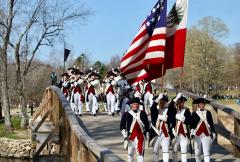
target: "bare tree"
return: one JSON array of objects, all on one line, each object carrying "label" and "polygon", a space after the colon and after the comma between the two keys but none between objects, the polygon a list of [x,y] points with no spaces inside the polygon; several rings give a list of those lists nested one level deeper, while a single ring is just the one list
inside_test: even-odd
[{"label": "bare tree", "polygon": [[121,59],[119,55],[116,55],[112,56],[108,65],[107,66],[108,70],[111,70],[112,68],[116,68],[120,66],[120,63]]},{"label": "bare tree", "polygon": [[[41,52],[38,51],[45,46],[53,47],[57,38],[61,36],[65,28],[68,24],[72,24],[76,21],[83,20],[90,14],[89,10],[86,10],[84,6],[75,0],[37,0],[31,1],[23,0],[19,0],[12,4],[12,11],[17,13],[16,17],[12,17],[11,22],[14,21],[15,29],[13,36],[11,38],[11,42],[14,52],[16,66],[15,67],[16,80],[18,84],[17,89],[17,93],[19,97],[19,101],[21,108],[22,119],[21,126],[22,128],[26,128],[28,124],[24,93],[25,93],[25,87],[26,77],[30,71],[31,71],[37,67],[31,65],[37,55]],[[11,43],[8,40],[7,45],[7,46]],[[10,35],[8,39],[10,40]]]},{"label": "bare tree", "polygon": [[[2,105],[5,117],[5,127],[7,130],[11,130],[12,128],[12,126],[10,116],[10,108],[9,99],[8,86],[9,88],[8,81],[8,46],[10,43],[10,37],[12,29],[13,21],[15,15],[14,8],[14,0],[10,0],[6,1],[7,5],[4,5],[0,4],[1,8],[1,15],[3,16],[0,16],[0,25],[2,29],[1,33],[2,41],[1,45],[0,46],[1,49],[0,54],[0,63],[1,69],[0,73],[1,83]],[[5,20],[2,18],[6,17],[6,19]],[[1,1],[0,1],[1,4],[3,2]],[[5,11],[5,15],[4,13]]]},{"label": "bare tree", "polygon": [[198,27],[191,28],[188,32],[186,52],[185,63],[185,86],[189,88],[194,92],[201,93],[205,93],[207,96],[211,90],[218,89],[220,85],[221,87],[222,81],[224,65],[223,64],[226,60],[223,59],[226,52],[226,47],[220,43],[220,38],[227,34],[227,28],[225,24],[221,20],[210,17],[206,17],[199,21]]}]

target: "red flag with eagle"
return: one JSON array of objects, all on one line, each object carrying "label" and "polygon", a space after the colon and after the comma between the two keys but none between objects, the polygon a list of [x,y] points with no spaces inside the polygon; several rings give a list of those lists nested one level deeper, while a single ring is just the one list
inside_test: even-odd
[{"label": "red flag with eagle", "polygon": [[185,49],[187,26],[188,3],[188,0],[177,0],[167,17],[167,31],[166,33],[167,37],[166,42],[166,46],[164,68],[167,69],[175,68],[184,66],[184,57]]},{"label": "red flag with eagle", "polygon": [[[184,61],[185,46],[186,40],[187,23],[188,5],[188,0],[176,0],[176,2],[170,11],[167,17],[166,32],[166,40],[165,51],[164,62],[162,63],[149,65],[148,70],[151,71],[151,75],[148,75],[144,80],[148,81],[164,76],[167,69],[175,68],[179,67],[183,67]],[[163,66],[164,70],[162,71]]]}]

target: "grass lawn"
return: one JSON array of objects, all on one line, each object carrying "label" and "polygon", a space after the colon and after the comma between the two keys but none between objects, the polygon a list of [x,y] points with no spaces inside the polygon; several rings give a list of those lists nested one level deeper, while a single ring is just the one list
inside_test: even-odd
[{"label": "grass lawn", "polygon": [[20,125],[21,123],[21,118],[17,116],[13,116],[11,119],[13,125],[13,129],[15,130],[11,131],[6,131],[5,128],[4,123],[1,123],[0,126],[0,138],[4,138],[17,139],[30,139],[30,135],[29,137],[28,133],[26,129],[21,129]]}]

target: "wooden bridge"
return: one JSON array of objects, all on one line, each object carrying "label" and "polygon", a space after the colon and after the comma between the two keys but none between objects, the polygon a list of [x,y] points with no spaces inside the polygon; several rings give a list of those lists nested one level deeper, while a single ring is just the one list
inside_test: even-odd
[{"label": "wooden bridge", "polygon": [[[41,156],[54,156],[61,157],[63,161],[80,162],[96,162],[100,161],[105,162],[119,162],[126,161],[126,150],[123,149],[123,138],[121,135],[119,128],[120,116],[109,117],[106,113],[100,113],[95,117],[85,114],[80,118],[74,114],[68,102],[60,90],[56,87],[52,86],[52,87],[47,88],[44,94],[42,102],[38,109],[33,116],[30,125],[32,133],[32,138],[33,142],[36,142],[36,151],[33,158],[37,158]],[[219,104],[214,101],[210,101],[214,118],[216,130],[218,134],[224,137],[231,142],[234,147],[234,152],[231,153],[216,143],[212,146],[212,154],[211,158],[213,161],[232,162],[240,162],[240,137],[240,113],[235,111],[232,109]],[[234,131],[229,131],[220,120],[218,113],[221,111],[234,118]],[[145,162],[149,162],[152,161],[152,148],[146,147],[145,158]],[[198,97],[188,92],[181,91],[186,95],[192,98]],[[195,161],[193,156],[189,155],[190,162]]]}]

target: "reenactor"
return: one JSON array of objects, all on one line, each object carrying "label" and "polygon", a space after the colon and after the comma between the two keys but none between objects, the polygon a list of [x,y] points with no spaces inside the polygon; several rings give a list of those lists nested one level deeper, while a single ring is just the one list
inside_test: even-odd
[{"label": "reenactor", "polygon": [[153,103],[151,107],[151,120],[152,120],[150,132],[150,140],[149,145],[154,147],[153,148],[153,160],[154,162],[158,162],[159,160],[159,155],[160,147],[162,148],[163,160],[163,162],[168,162],[169,160],[169,148],[171,141],[172,138],[173,140],[172,128],[174,117],[173,118],[173,113],[168,108],[168,104],[167,106],[168,101],[168,97],[162,93],[159,94],[159,95],[153,98]]},{"label": "reenactor", "polygon": [[82,114],[82,107],[84,100],[83,91],[82,89],[84,81],[82,78],[83,74],[84,73],[77,69],[74,72],[75,78],[74,82],[74,86],[72,88],[71,103],[74,105],[73,108],[74,113],[79,115],[80,117]]},{"label": "reenactor", "polygon": [[111,71],[109,72],[108,72],[106,77],[104,81],[105,85],[105,90],[104,92],[106,96],[107,109],[109,117],[110,115],[114,116],[115,109],[116,103],[116,96],[115,83],[114,78],[117,76]]},{"label": "reenactor", "polygon": [[204,98],[198,98],[193,101],[193,104],[197,104],[197,110],[192,113],[192,119],[191,124],[192,122],[192,128],[191,135],[194,139],[194,144],[195,156],[196,162],[201,162],[201,152],[203,149],[204,161],[205,162],[210,162],[210,151],[212,143],[216,138],[216,135],[213,120],[212,116],[210,111],[205,109],[205,104],[210,102]]},{"label": "reenactor", "polygon": [[[187,158],[188,146],[190,137],[191,125],[191,113],[189,109],[190,108],[185,107],[185,103],[187,100],[187,98],[180,93],[178,93],[176,97],[170,102],[169,106],[168,106],[171,111],[175,117],[173,124],[173,128],[172,133],[173,131],[174,139],[172,140],[173,154],[173,162],[177,162],[178,160],[178,152],[180,146],[181,154],[181,162],[187,162]],[[192,149],[191,146],[190,149]]]},{"label": "reenactor", "polygon": [[89,110],[92,115],[95,116],[96,116],[96,113],[98,109],[98,99],[97,97],[100,89],[100,85],[99,76],[96,72],[91,72],[88,76],[87,81],[86,96],[86,100],[88,103]]},{"label": "reenactor", "polygon": [[127,139],[128,143],[128,148],[127,146],[128,153],[127,158],[128,156],[128,162],[133,162],[134,151],[136,151],[137,156],[137,160],[138,162],[142,162],[144,161],[143,157],[144,155],[145,139],[146,136],[148,140],[148,135],[147,135],[149,131],[149,123],[147,115],[144,111],[139,110],[139,106],[141,103],[139,98],[134,98],[130,99],[130,104],[131,110],[127,112],[124,113],[121,119],[120,125],[120,129],[124,138]]}]

